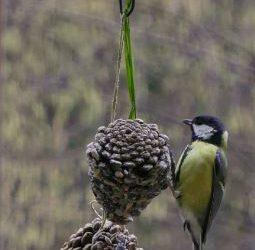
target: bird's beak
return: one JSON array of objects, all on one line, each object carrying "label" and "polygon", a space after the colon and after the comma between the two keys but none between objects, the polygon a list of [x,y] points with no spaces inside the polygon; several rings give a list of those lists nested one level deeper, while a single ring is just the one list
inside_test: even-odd
[{"label": "bird's beak", "polygon": [[182,121],[184,122],[183,123],[186,125],[187,125],[191,126],[192,124],[192,120],[190,119],[186,119]]}]

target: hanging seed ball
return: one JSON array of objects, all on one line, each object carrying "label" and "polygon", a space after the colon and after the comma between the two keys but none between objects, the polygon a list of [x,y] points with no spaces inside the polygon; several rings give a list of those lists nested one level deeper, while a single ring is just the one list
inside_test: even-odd
[{"label": "hanging seed ball", "polygon": [[87,223],[84,227],[79,229],[76,233],[70,236],[69,241],[65,242],[61,250],[116,250],[144,250],[137,247],[137,239],[135,235],[129,234],[128,230],[124,228],[109,221],[107,221],[102,229],[100,229],[101,225],[101,220],[97,218],[92,221],[92,223]]},{"label": "hanging seed ball", "polygon": [[167,136],[159,133],[157,125],[153,124],[147,124],[140,119],[132,120],[117,119],[107,127],[99,127],[94,141],[88,145],[86,153],[88,157],[89,165],[89,175],[93,192],[98,203],[102,205],[106,213],[106,217],[110,220],[121,224],[125,224],[132,220],[132,216],[139,216],[141,212],[150,202],[154,197],[158,195],[162,190],[167,188],[167,175],[170,168],[171,162]]}]

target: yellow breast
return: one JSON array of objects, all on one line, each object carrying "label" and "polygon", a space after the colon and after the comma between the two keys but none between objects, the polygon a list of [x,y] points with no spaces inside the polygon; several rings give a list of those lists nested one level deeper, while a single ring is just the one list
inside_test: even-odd
[{"label": "yellow breast", "polygon": [[210,200],[212,189],[212,173],[214,165],[217,147],[211,144],[197,141],[192,144],[192,148],[186,157],[182,164],[180,171],[180,177],[177,189],[181,192],[181,196],[179,200],[181,206],[183,210],[191,214],[198,219],[203,215],[207,208],[208,204]]}]

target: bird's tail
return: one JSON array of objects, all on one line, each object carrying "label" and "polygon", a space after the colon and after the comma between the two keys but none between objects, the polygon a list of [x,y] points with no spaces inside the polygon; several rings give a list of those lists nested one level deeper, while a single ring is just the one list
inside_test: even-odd
[{"label": "bird's tail", "polygon": [[193,231],[189,222],[187,221],[185,221],[184,225],[184,229],[187,228],[190,234],[193,244],[193,250],[203,250],[203,244],[201,239],[201,235],[198,237],[196,237]]}]

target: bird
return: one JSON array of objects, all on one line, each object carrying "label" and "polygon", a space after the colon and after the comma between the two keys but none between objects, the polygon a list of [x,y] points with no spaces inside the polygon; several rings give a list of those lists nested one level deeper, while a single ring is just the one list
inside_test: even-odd
[{"label": "bird", "polygon": [[188,230],[192,240],[194,250],[202,250],[205,244],[207,234],[223,199],[226,181],[227,169],[227,159],[226,155],[228,139],[228,133],[223,123],[217,117],[206,115],[201,115],[193,118],[183,120],[183,123],[189,126],[191,130],[191,143],[187,145],[180,158],[176,166],[174,177],[174,185],[175,197],[179,206],[181,211],[181,215],[184,220],[183,226],[184,230]]}]

